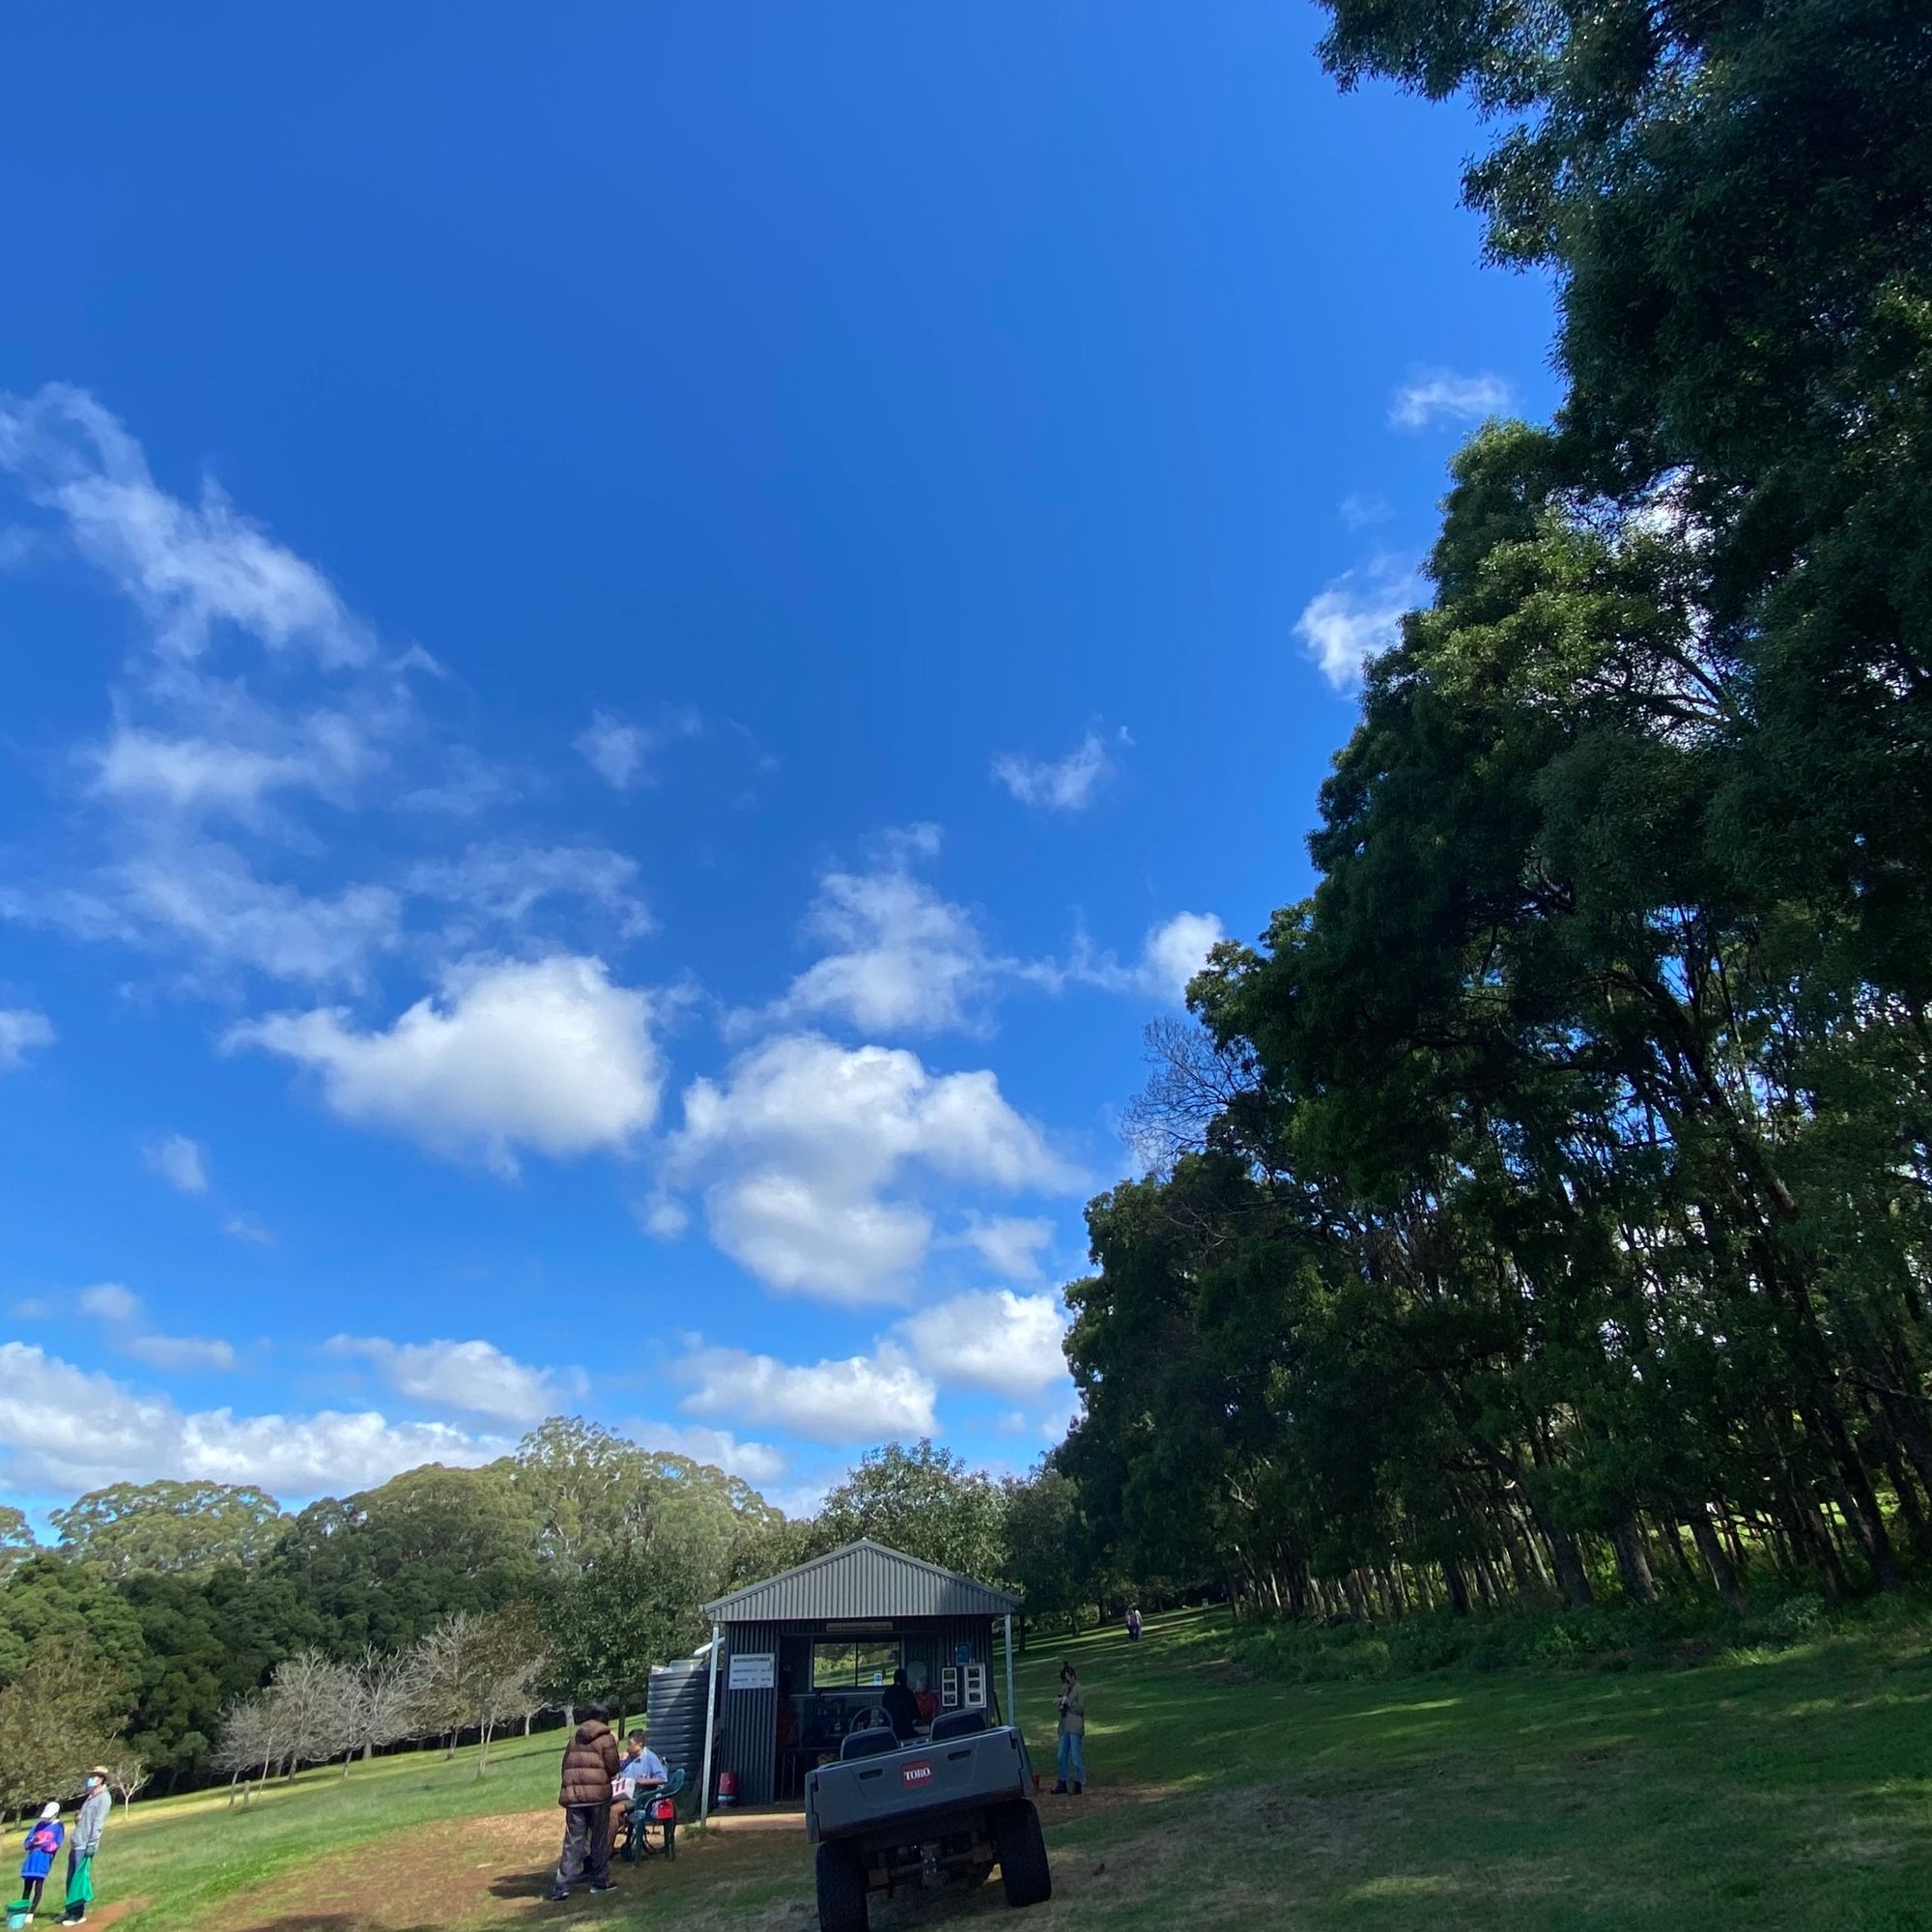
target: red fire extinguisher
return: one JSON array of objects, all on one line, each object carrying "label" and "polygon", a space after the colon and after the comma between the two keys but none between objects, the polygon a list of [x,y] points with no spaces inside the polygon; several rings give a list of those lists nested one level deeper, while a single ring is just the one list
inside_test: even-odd
[{"label": "red fire extinguisher", "polygon": [[738,1800],[738,1778],[734,1770],[721,1770],[718,1780],[717,1803],[721,1808],[734,1806]]}]

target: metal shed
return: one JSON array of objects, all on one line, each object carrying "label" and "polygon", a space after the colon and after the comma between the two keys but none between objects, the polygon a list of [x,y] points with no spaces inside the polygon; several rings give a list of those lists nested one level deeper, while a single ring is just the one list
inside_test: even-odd
[{"label": "metal shed", "polygon": [[1004,1624],[1006,1715],[1013,1703],[1012,1616],[1022,1606],[1018,1597],[869,1541],[860,1541],[704,1605],[713,1626],[701,1811],[707,1817],[723,1774],[733,1774],[738,1803],[766,1805],[801,1787],[804,1764],[837,1744],[859,1712],[871,1710],[895,1668],[905,1668],[915,1693],[938,1710],[975,1704],[1001,1708],[993,1691],[993,1624]]}]

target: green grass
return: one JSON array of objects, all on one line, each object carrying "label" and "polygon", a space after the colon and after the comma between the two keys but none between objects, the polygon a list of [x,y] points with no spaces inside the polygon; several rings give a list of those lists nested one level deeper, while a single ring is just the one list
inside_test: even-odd
[{"label": "green grass", "polygon": [[[1089,1684],[1091,1800],[1047,1803],[1057,1897],[1025,1920],[1030,1932],[1054,1927],[1203,1931],[1265,1924],[1400,1932],[1507,1926],[1528,1932],[1758,1931],[1932,1932],[1932,1659],[1923,1626],[1903,1619],[1783,1650],[1738,1653],[1693,1669],[1436,1674],[1385,1683],[1286,1683],[1232,1664],[1225,1623],[1184,1615],[1156,1621],[1138,1648],[1109,1631],[1066,1642]],[[347,1785],[326,1773],[242,1814],[196,1801],[150,1805],[116,1823],[101,1863],[102,1903],[142,1893],[157,1902],[123,1925],[405,1932],[524,1923],[554,1852],[557,1735],[501,1748],[487,1782],[429,1755],[360,1766]],[[688,1835],[678,1863],[619,1870],[619,1895],[556,1909],[555,1922],[701,1932],[811,1926],[810,1861],[802,1832]],[[894,1904],[874,1914],[882,1932],[1000,1911],[997,1883],[987,1893]],[[1036,1652],[1022,1674],[1021,1704],[1042,1770],[1049,1766],[1053,1649]],[[440,1831],[436,1822],[521,1812],[541,1815]]]}]

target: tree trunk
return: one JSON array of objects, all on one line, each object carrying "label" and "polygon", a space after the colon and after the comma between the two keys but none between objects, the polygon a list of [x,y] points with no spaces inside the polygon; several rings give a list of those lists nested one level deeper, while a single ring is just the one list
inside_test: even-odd
[{"label": "tree trunk", "polygon": [[1452,1560],[1445,1560],[1441,1565],[1453,1613],[1458,1616],[1469,1615],[1470,1605],[1467,1587],[1460,1565]]},{"label": "tree trunk", "polygon": [[1640,1534],[1634,1516],[1626,1514],[1617,1520],[1611,1532],[1611,1541],[1625,1592],[1634,1603],[1647,1605],[1655,1603],[1656,1591],[1654,1577],[1642,1545]]},{"label": "tree trunk", "polygon": [[1742,1612],[1745,1606],[1744,1597],[1735,1572],[1705,1508],[1700,1507],[1692,1513],[1690,1520],[1693,1539],[1721,1602],[1734,1612]]}]

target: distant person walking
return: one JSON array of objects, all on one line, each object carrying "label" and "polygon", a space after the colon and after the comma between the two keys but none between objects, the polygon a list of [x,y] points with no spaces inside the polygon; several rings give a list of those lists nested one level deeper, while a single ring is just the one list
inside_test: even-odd
[{"label": "distant person walking", "polygon": [[1141,1640],[1143,1630],[1142,1614],[1136,1605],[1128,1610],[1126,1622],[1127,1634],[1131,1642],[1137,1642]]},{"label": "distant person walking", "polygon": [[69,1856],[69,1874],[65,1912],[59,1923],[73,1926],[85,1922],[87,1907],[94,1897],[93,1870],[112,1803],[108,1770],[98,1766],[85,1780],[86,1795],[77,1817]]},{"label": "distant person walking", "polygon": [[567,1900],[572,1887],[587,1874],[592,1894],[613,1890],[610,1869],[610,1818],[613,1784],[621,1768],[618,1743],[609,1724],[609,1707],[594,1703],[584,1707],[583,1716],[563,1754],[558,1804],[565,1809],[565,1828],[561,1858],[549,1898],[554,1901]]},{"label": "distant person walking", "polygon": [[21,1870],[22,1898],[38,1913],[45,1882],[65,1842],[66,1829],[60,1820],[58,1803],[49,1802],[26,1834]]},{"label": "distant person walking", "polygon": [[1067,1794],[1070,1782],[1071,1795],[1082,1795],[1086,1776],[1084,1758],[1084,1738],[1086,1723],[1086,1702],[1074,1665],[1068,1662],[1063,1663],[1060,1679],[1058,1752],[1057,1756],[1058,1781],[1054,1789],[1055,1794]]}]

